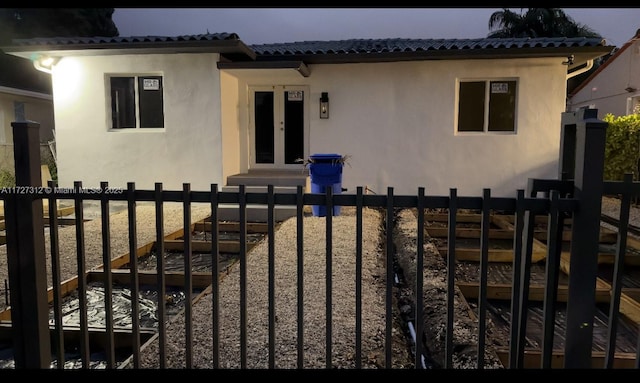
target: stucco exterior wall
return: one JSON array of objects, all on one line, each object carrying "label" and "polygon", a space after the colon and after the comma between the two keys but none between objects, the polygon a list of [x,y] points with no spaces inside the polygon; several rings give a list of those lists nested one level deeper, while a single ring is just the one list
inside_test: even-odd
[{"label": "stucco exterior wall", "polygon": [[[561,113],[565,110],[566,68],[560,59],[518,59],[514,60],[475,60],[356,64],[310,65],[311,76],[304,78],[292,70],[281,70],[270,76],[251,70],[236,70],[232,73],[239,78],[240,99],[246,98],[247,87],[253,85],[310,85],[310,153],[336,153],[351,156],[343,171],[342,186],[354,193],[357,186],[367,186],[376,193],[386,193],[388,187],[394,187],[394,194],[415,194],[421,185],[429,195],[448,195],[450,188],[457,188],[458,195],[481,195],[483,188],[491,188],[493,196],[515,196],[518,188],[525,189],[528,177],[557,178]],[[481,133],[477,134],[456,134],[457,86],[459,79],[518,79],[516,134]],[[317,110],[321,92],[329,92],[330,119],[320,119]],[[240,115],[248,115],[247,103],[240,103]],[[247,128],[246,124],[240,126],[246,131],[240,137],[246,147]]]},{"label": "stucco exterior wall", "polygon": [[[575,111],[582,107],[590,107],[598,109],[598,116],[602,117],[606,114],[610,113],[616,116],[623,116],[627,114],[627,103],[629,98],[640,98],[640,41],[636,41],[608,63],[605,67],[582,88],[571,97],[569,109]],[[637,90],[629,92],[625,90],[628,86]]]},{"label": "stucco exterior wall", "polygon": [[[243,131],[240,126],[241,122],[247,124],[245,116],[239,116],[239,106],[241,101],[239,98],[238,80],[232,76],[221,72],[220,76],[221,82],[221,89],[225,89],[221,99],[222,121],[222,145],[223,185],[227,177],[240,172],[242,160],[240,142],[241,131]],[[246,170],[247,165],[245,161],[244,165]]]},{"label": "stucco exterior wall", "polygon": [[[154,182],[162,182],[164,189],[181,190],[183,183],[190,183],[192,190],[208,190],[211,183],[223,182],[220,77],[216,65],[218,54],[182,54],[154,55],[122,55],[91,57],[65,57],[54,67],[53,80],[57,142],[59,183],[61,187],[72,187],[74,181],[82,181],[84,187],[98,187],[101,181],[107,181],[112,188],[126,188],[128,182],[134,182],[137,189],[154,189]],[[164,129],[131,129],[111,130],[108,74],[137,75],[161,74],[164,82]]]}]

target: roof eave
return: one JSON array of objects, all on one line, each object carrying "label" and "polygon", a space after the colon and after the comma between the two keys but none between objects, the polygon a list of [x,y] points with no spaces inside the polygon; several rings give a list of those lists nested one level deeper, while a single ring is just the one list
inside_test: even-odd
[{"label": "roof eave", "polygon": [[523,48],[517,49],[511,48],[459,50],[433,50],[402,52],[365,53],[289,54],[275,55],[259,55],[256,61],[302,61],[308,64],[353,63],[407,61],[465,59],[501,59],[557,57],[567,57],[573,54],[574,58],[573,68],[582,65],[588,60],[600,57],[610,52],[613,47],[605,46],[597,46],[595,47],[571,47],[549,48]]},{"label": "roof eave", "polygon": [[256,53],[240,40],[221,40],[217,41],[171,42],[139,42],[122,44],[116,43],[57,45],[12,46],[0,47],[2,51],[8,54],[24,58],[31,59],[37,55],[47,55],[56,57],[77,56],[92,56],[130,54],[154,54],[177,53],[217,53],[236,56],[255,61]]}]

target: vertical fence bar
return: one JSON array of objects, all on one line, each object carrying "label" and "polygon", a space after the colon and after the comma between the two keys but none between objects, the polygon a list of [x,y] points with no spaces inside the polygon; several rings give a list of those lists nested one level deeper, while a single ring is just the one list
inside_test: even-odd
[{"label": "vertical fence bar", "polygon": [[455,296],[455,278],[456,256],[455,252],[456,248],[456,232],[458,203],[457,196],[457,189],[454,188],[450,189],[448,216],[447,255],[447,327],[445,343],[445,368],[452,368],[453,358],[453,330],[455,306],[454,304]]},{"label": "vertical fence bar", "polygon": [[155,203],[155,217],[156,239],[155,245],[156,251],[156,278],[157,302],[158,330],[159,352],[159,365],[161,369],[166,368],[166,347],[167,343],[166,336],[166,310],[165,301],[166,291],[165,262],[164,255],[165,251],[164,242],[164,211],[163,184],[158,181],[155,185],[154,195]]},{"label": "vertical fence bar", "polygon": [[183,183],[183,238],[184,244],[183,251],[184,259],[185,305],[184,309],[185,315],[185,360],[186,368],[192,368],[193,356],[192,358],[193,335],[193,324],[192,305],[193,299],[192,262],[192,240],[191,217],[191,188],[189,183]]},{"label": "vertical fence bar", "polygon": [[240,280],[240,344],[241,368],[247,368],[247,293],[246,289],[247,279],[247,249],[246,242],[247,238],[246,231],[247,222],[246,213],[246,208],[247,204],[246,200],[245,185],[239,185],[239,192],[238,196],[239,200],[239,234]]},{"label": "vertical fence bar", "polygon": [[565,353],[564,368],[591,368],[591,357],[593,346],[593,325],[596,305],[595,296],[595,289],[598,267],[598,256],[603,182],[604,162],[607,123],[596,119],[597,109],[581,109],[575,114],[579,121],[576,125],[576,152],[574,188],[574,196],[579,200],[580,208],[573,213],[572,238],[578,239],[571,242],[569,285],[567,304]]},{"label": "vertical fence bar", "polygon": [[637,327],[638,336],[637,338],[636,355],[634,367],[635,368],[637,369],[640,368],[640,325],[635,327]]},{"label": "vertical fence bar", "polygon": [[394,213],[393,187],[388,187],[387,192],[386,221],[386,285],[385,308],[386,315],[385,342],[385,369],[392,369],[392,344],[393,305],[394,265],[394,256],[393,237]]},{"label": "vertical fence bar", "polygon": [[484,362],[486,338],[486,319],[487,297],[488,254],[489,244],[489,231],[491,223],[490,209],[491,207],[491,200],[490,189],[484,189],[483,193],[481,231],[481,241],[480,245],[481,249],[480,266],[480,277],[478,301],[478,328],[477,361],[477,369],[484,369]]},{"label": "vertical fence bar", "polygon": [[522,243],[525,211],[524,206],[524,190],[520,188],[517,192],[516,207],[514,219],[514,240],[513,251],[512,274],[512,285],[510,315],[511,319],[510,326],[509,359],[508,365],[510,369],[517,368],[523,367],[519,364],[518,351],[518,345],[519,333],[518,333],[520,313],[520,304],[521,272],[522,252],[523,248]]},{"label": "vertical fence bar", "polygon": [[626,248],[631,202],[633,190],[633,174],[626,173],[623,180],[625,189],[620,202],[619,221],[613,276],[611,299],[609,307],[609,313],[606,351],[604,368],[610,369],[614,367],[617,329],[620,305],[620,299],[623,283],[623,275],[626,252]]},{"label": "vertical fence bar", "polygon": [[62,283],[60,262],[59,243],[58,217],[57,206],[57,199],[53,192],[55,191],[55,185],[53,181],[48,181],[48,190],[50,191],[49,204],[50,247],[52,270],[51,269],[52,279],[53,307],[53,314],[55,327],[53,336],[56,358],[56,367],[59,369],[64,369],[65,358],[64,351],[64,331],[63,327],[62,302],[61,283]]},{"label": "vertical fence bar", "polygon": [[535,224],[535,213],[532,211],[525,211],[523,234],[523,250],[520,255],[522,258],[520,264],[520,283],[518,303],[519,303],[517,330],[518,335],[517,342],[517,367],[522,368],[524,364],[524,357],[526,346],[526,332],[528,316],[528,308],[530,284],[531,262]]},{"label": "vertical fence bar", "polygon": [[100,198],[101,210],[102,240],[103,281],[105,313],[105,349],[107,368],[115,368],[115,345],[113,331],[113,297],[112,293],[113,281],[111,269],[111,255],[110,232],[110,220],[109,201],[107,192],[108,186],[108,182],[100,182],[101,193]]},{"label": "vertical fence bar", "polygon": [[302,186],[298,185],[296,193],[296,204],[297,208],[296,223],[296,239],[297,261],[297,368],[301,370],[304,366],[304,245],[303,237],[304,229],[303,225],[304,213],[304,191]]},{"label": "vertical fence bar", "polygon": [[218,369],[220,364],[219,355],[219,337],[220,333],[219,316],[220,307],[219,302],[219,285],[220,281],[219,260],[219,238],[218,215],[218,184],[211,184],[211,196],[210,200],[211,206],[211,247],[212,269],[212,338],[213,368]]},{"label": "vertical fence bar", "polygon": [[[11,305],[12,336],[15,368],[49,368],[51,363],[50,339],[48,321],[47,276],[44,237],[43,205],[41,199],[18,192],[10,192],[6,200],[7,255]],[[39,124],[31,121],[11,122],[13,129],[15,172],[16,186],[42,186],[41,179],[39,141]]]},{"label": "vertical fence bar", "polygon": [[356,293],[355,297],[356,301],[355,336],[355,367],[359,369],[362,368],[362,251],[363,229],[363,189],[360,185],[356,190],[356,251],[355,274],[355,287]]},{"label": "vertical fence bar", "polygon": [[130,280],[131,302],[132,350],[133,362],[134,368],[139,368],[140,360],[140,330],[139,325],[140,321],[139,308],[139,279],[138,270],[137,247],[137,229],[135,189],[135,182],[127,182],[127,189],[128,226],[129,230],[129,260]]},{"label": "vertical fence bar", "polygon": [[326,216],[325,220],[326,226],[326,237],[325,235],[326,243],[326,293],[325,291],[326,299],[326,353],[326,368],[330,369],[332,366],[332,230],[333,208],[333,199],[332,186],[326,186]]},{"label": "vertical fence bar", "polygon": [[557,297],[559,281],[560,263],[564,228],[563,213],[559,211],[558,206],[559,192],[553,189],[550,193],[550,207],[548,215],[547,242],[547,251],[545,272],[546,276],[545,290],[545,294],[543,306],[543,336],[542,349],[541,368],[547,369],[552,367],[552,362],[555,328],[555,323],[557,304]]},{"label": "vertical fence bar", "polygon": [[416,335],[415,336],[415,369],[424,368],[423,363],[423,352],[422,337],[424,324],[423,315],[423,288],[424,280],[423,276],[424,266],[424,232],[425,196],[425,188],[420,186],[418,190],[417,211],[417,237],[416,270],[416,297],[414,319]]},{"label": "vertical fence bar", "polygon": [[268,288],[269,316],[268,320],[269,326],[269,368],[271,369],[275,368],[275,321],[276,317],[275,306],[275,240],[274,236],[275,230],[274,208],[275,204],[274,191],[274,187],[271,183],[267,188],[267,206],[268,210],[267,219],[268,232],[267,236],[268,242]]},{"label": "vertical fence bar", "polygon": [[83,189],[81,181],[75,181],[74,184],[75,197],[74,201],[75,215],[76,238],[77,258],[77,271],[79,311],[80,347],[80,352],[83,368],[88,369],[90,365],[90,349],[88,329],[87,296],[87,290],[86,292],[87,282],[85,252],[83,201],[82,195]]}]

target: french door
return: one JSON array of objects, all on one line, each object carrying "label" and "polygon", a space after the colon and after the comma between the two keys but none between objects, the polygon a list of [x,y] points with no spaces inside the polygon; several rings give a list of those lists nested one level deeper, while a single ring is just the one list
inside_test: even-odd
[{"label": "french door", "polygon": [[296,160],[308,157],[308,145],[309,137],[308,122],[309,96],[308,87],[302,86],[258,86],[249,88],[250,106],[250,161],[252,168],[265,169],[301,169],[302,165]]}]

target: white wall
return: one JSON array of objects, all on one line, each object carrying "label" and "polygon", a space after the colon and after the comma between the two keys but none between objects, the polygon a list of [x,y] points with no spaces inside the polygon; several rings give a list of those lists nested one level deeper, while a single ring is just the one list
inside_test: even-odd
[{"label": "white wall", "polygon": [[[491,188],[494,196],[515,196],[518,188],[525,189],[528,177],[557,178],[561,113],[565,110],[566,68],[560,59],[520,59],[516,60],[478,60],[359,64],[310,65],[311,77],[304,78],[292,70],[277,72],[277,77],[251,70],[236,70],[232,72],[239,77],[240,100],[246,97],[246,88],[251,85],[311,85],[310,153],[335,153],[352,156],[344,168],[342,186],[354,193],[357,186],[367,186],[377,193],[386,193],[388,187],[394,187],[394,194],[415,194],[422,185],[429,195],[447,195],[450,188],[458,188],[458,195],[480,195],[483,188]],[[489,79],[496,77],[518,78],[517,134],[489,134],[455,135],[457,80],[462,79]],[[319,120],[317,104],[321,92],[329,92],[331,118]],[[240,115],[248,115],[247,105],[241,103]]]},{"label": "white wall", "polygon": [[[582,107],[591,105],[598,110],[598,117],[601,118],[606,114],[610,113],[616,116],[623,116],[627,114],[627,99],[631,97],[640,97],[640,41],[636,41],[613,59],[605,63],[606,65],[599,73],[582,88],[571,97],[569,109],[574,111]],[[624,89],[628,87],[633,87],[637,91],[629,92]]]},{"label": "white wall", "polygon": [[[216,65],[218,54],[174,54],[170,55],[134,55],[64,58],[54,67],[53,78],[59,178],[61,187],[71,187],[76,180],[82,181],[84,187],[97,187],[101,181],[107,181],[111,187],[126,187],[127,182],[135,182],[136,188],[153,189],[155,182],[162,182],[165,189],[181,190],[183,182],[190,183],[192,190],[209,190],[210,183],[222,183],[222,160],[220,78]],[[111,131],[110,107],[106,74],[162,74],[164,83],[164,106],[165,128],[160,130],[131,129]]]}]

